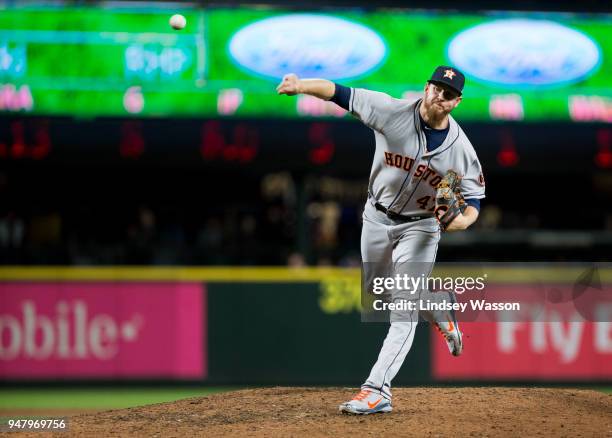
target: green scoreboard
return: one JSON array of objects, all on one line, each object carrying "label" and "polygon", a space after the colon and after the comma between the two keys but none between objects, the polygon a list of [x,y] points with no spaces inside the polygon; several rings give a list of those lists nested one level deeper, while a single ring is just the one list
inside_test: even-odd
[{"label": "green scoreboard", "polygon": [[[167,3],[106,3],[79,7],[10,2],[0,6],[0,113],[74,116],[88,118],[104,116],[148,117],[349,118],[347,114],[333,104],[305,96],[289,97],[276,95],[275,86],[284,74],[293,72],[303,77],[322,77],[350,86],[381,90],[401,99],[418,97],[434,67],[440,64],[454,65],[467,75],[464,99],[455,112],[460,120],[489,121],[545,121],[612,122],[612,15],[588,15],[494,12],[465,15],[446,11],[376,10],[372,11],[356,10],[293,11],[267,8],[199,8]],[[185,15],[188,25],[180,32],[171,28],[167,20],[176,12]]]}]

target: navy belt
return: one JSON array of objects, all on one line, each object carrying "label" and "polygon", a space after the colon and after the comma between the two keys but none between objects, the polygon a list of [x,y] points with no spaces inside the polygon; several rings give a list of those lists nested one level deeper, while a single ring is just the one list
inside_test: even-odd
[{"label": "navy belt", "polygon": [[409,222],[413,222],[425,219],[432,218],[434,215],[403,215],[390,211],[381,204],[377,202],[374,205],[377,210],[382,212],[386,214],[389,219]]}]

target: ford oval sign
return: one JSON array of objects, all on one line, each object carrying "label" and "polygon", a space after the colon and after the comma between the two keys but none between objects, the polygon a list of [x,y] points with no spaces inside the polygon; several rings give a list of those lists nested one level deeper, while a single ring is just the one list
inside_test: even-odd
[{"label": "ford oval sign", "polygon": [[498,85],[526,87],[562,85],[579,81],[590,75],[600,64],[600,49],[587,35],[553,21],[529,19],[505,19],[481,24],[461,32],[448,45],[448,57],[454,65],[472,77]]},{"label": "ford oval sign", "polygon": [[379,35],[365,26],[332,16],[309,14],[291,14],[265,19],[246,26],[237,32],[230,41],[229,50],[231,56],[242,68],[260,75],[276,79],[288,73],[293,72],[302,77],[320,77],[332,80],[353,78],[370,72],[379,66],[385,58],[386,46]]}]

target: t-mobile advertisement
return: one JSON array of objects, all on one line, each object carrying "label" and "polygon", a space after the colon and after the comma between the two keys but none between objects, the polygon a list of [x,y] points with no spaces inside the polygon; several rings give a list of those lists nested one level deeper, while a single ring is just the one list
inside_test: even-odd
[{"label": "t-mobile advertisement", "polygon": [[110,379],[125,378],[204,379],[207,373],[206,338],[206,291],[201,283],[91,282],[5,282],[0,284],[0,379],[44,379],[57,378]]}]

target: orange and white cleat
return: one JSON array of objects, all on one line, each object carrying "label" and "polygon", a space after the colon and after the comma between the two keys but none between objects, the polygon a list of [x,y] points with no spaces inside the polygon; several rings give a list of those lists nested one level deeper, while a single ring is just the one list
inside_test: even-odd
[{"label": "orange and white cleat", "polygon": [[462,334],[460,331],[456,322],[452,322],[449,317],[449,322],[442,321],[434,323],[436,328],[445,339],[450,352],[454,356],[458,356],[462,353],[463,349]]},{"label": "orange and white cleat", "polygon": [[387,413],[392,411],[391,401],[380,394],[368,389],[362,389],[353,399],[347,402],[343,403],[339,406],[339,412],[363,415],[377,413]]},{"label": "orange and white cleat", "polygon": [[[434,325],[444,338],[446,340],[450,353],[454,356],[459,356],[463,350],[463,341],[461,332],[454,311],[448,311],[445,316],[447,321],[435,321]],[[455,298],[453,293],[450,293],[451,302],[456,302]]]}]

